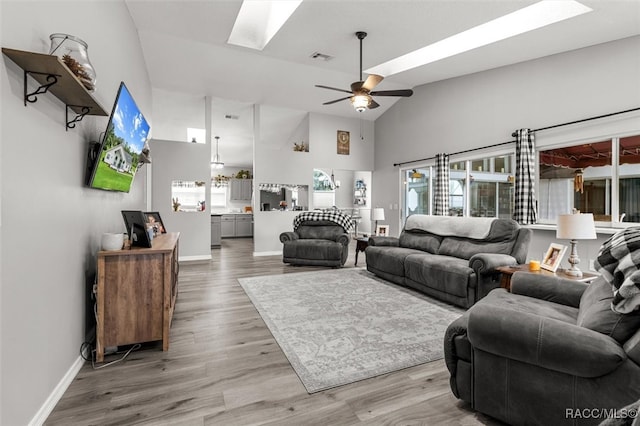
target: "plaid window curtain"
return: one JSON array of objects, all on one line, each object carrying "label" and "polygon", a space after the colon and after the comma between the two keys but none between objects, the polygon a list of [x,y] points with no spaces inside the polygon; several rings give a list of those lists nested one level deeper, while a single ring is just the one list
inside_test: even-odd
[{"label": "plaid window curtain", "polygon": [[434,209],[433,214],[436,215],[447,216],[449,212],[449,155],[443,153],[435,155],[436,159],[434,189]]},{"label": "plaid window curtain", "polygon": [[520,129],[516,131],[516,144],[515,201],[513,219],[521,224],[533,224],[537,222],[537,205],[535,197],[535,137],[533,132],[529,129]]}]

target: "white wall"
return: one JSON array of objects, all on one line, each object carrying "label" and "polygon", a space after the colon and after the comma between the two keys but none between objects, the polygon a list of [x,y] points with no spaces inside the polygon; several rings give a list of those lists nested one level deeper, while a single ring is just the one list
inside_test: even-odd
[{"label": "white wall", "polygon": [[[321,168],[327,170],[357,170],[362,171],[373,170],[374,126],[372,122],[313,113],[309,114],[309,152],[294,152],[292,144],[288,143],[277,144],[261,137],[261,118],[263,110],[273,108],[269,106],[259,106],[256,110],[255,118],[254,175],[254,190],[261,183],[295,184],[313,186],[313,168]],[[280,232],[292,230],[292,222],[297,212],[261,212],[254,208],[254,253],[259,254],[270,254],[281,253],[282,247],[279,237]],[[350,155],[337,155],[337,130],[350,131]],[[283,141],[289,140],[290,130],[281,135]],[[362,127],[364,140],[359,139]]]},{"label": "white wall", "polygon": [[[1,106],[1,162],[0,173],[2,206],[0,251],[2,255],[0,321],[2,325],[0,349],[1,377],[0,423],[4,425],[24,425],[32,421],[42,421],[57,400],[48,399],[65,375],[80,366],[79,349],[89,331],[86,319],[90,305],[87,301],[101,234],[105,232],[125,232],[120,209],[145,209],[146,167],[136,178],[130,194],[110,193],[84,187],[85,162],[89,141],[96,140],[107,124],[107,117],[87,117],[74,129],[65,132],[65,106],[51,94],[39,94],[36,104],[23,105],[23,71],[3,55],[0,68]],[[49,33],[64,32],[83,38],[89,44],[89,55],[97,73],[97,86],[95,96],[105,109],[110,113],[120,81],[124,81],[153,128],[151,113],[151,89],[137,36],[124,1],[88,2],[2,1],[1,46],[43,53],[49,51]],[[29,88],[35,88],[33,80],[29,78]]]},{"label": "white wall", "polygon": [[172,192],[171,187],[172,181],[204,181],[205,206],[210,204],[210,157],[211,147],[209,143],[188,143],[151,139],[150,144],[152,163],[152,210],[159,212],[168,232],[180,232],[179,260],[202,260],[211,258],[210,243],[211,239],[210,230],[210,219],[209,208],[201,212],[176,212],[172,210]]},{"label": "white wall", "polygon": [[[389,205],[400,204],[400,175],[395,163],[431,157],[440,152],[451,153],[512,140],[511,134],[514,130],[526,127],[534,129],[633,108],[640,107],[640,36],[609,43],[417,87],[414,96],[398,102],[375,122],[376,140],[373,205],[386,207],[387,222],[391,225],[391,235],[397,234],[400,229],[399,209],[389,210]],[[612,132],[632,132],[640,130],[640,114],[636,113],[536,134],[537,146],[542,147]],[[548,231],[535,231],[530,253],[539,256],[540,247],[548,247],[549,242],[555,241],[555,233]],[[581,242],[579,253],[585,263],[586,255],[594,257],[602,240]]]}]

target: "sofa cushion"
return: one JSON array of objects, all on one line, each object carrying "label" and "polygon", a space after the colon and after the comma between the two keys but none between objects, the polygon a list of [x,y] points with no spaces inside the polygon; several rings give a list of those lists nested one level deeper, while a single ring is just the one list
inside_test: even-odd
[{"label": "sofa cushion", "polygon": [[576,324],[579,310],[573,307],[556,303],[546,301],[531,297],[509,293],[506,289],[493,289],[486,297],[482,299],[482,303],[511,310],[516,313],[527,313],[553,319],[572,324]]},{"label": "sofa cushion", "polygon": [[404,277],[405,263],[405,259],[412,254],[419,253],[419,251],[407,248],[386,246],[368,246],[365,251],[367,261],[367,265],[375,265],[375,269],[380,271],[400,277]]},{"label": "sofa cushion", "polygon": [[474,270],[470,268],[467,261],[455,257],[425,254],[410,254],[405,260],[405,277],[416,282],[423,283],[428,286],[439,291],[461,297],[466,297],[468,292],[468,287],[475,287],[475,275]]},{"label": "sofa cushion", "polygon": [[403,247],[420,250],[430,253],[436,254],[441,243],[442,237],[422,231],[403,231],[399,238],[399,245]]},{"label": "sofa cushion", "polygon": [[306,225],[306,224],[298,227],[296,231],[300,239],[326,239],[335,241],[339,235],[341,235],[345,233],[344,229],[340,226],[332,225]]},{"label": "sofa cushion", "polygon": [[343,246],[339,243],[324,239],[297,239],[299,240],[287,241],[283,247],[283,257],[293,259],[309,259],[332,260],[340,260],[342,255]]},{"label": "sofa cushion", "polygon": [[469,259],[474,255],[478,253],[487,253],[508,254],[512,252],[513,245],[515,240],[508,240],[489,242],[482,240],[472,240],[463,238],[451,237],[445,237],[441,242],[438,254],[446,256],[454,256],[463,259]]},{"label": "sofa cushion", "polygon": [[640,312],[636,311],[628,314],[623,314],[612,311],[611,304],[613,297],[613,291],[611,286],[604,278],[600,277],[590,284],[581,297],[577,325],[596,331],[609,336],[621,343],[625,342],[637,331],[640,326]]}]

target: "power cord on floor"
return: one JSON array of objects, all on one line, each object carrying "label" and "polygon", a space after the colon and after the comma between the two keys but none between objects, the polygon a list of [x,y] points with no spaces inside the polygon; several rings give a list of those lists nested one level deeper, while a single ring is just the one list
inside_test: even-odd
[{"label": "power cord on floor", "polygon": [[[123,361],[127,358],[130,353],[141,348],[141,344],[134,344],[133,346],[126,351],[122,357],[113,361],[100,365],[96,365],[95,362],[95,351],[96,350],[92,351],[92,358],[91,360],[93,369],[96,370],[104,368],[117,363]],[[116,352],[116,354],[122,353],[124,352]]]}]

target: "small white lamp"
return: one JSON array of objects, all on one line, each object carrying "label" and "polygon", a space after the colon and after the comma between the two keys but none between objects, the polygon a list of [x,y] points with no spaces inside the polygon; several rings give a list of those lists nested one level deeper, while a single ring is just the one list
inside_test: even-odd
[{"label": "small white lamp", "polygon": [[375,225],[374,229],[372,233],[375,233],[377,229],[378,221],[386,220],[385,219],[384,208],[373,208],[371,214],[371,220],[375,221]]},{"label": "small white lamp", "polygon": [[561,239],[570,239],[571,251],[568,260],[571,266],[569,269],[564,271],[567,275],[578,277],[582,277],[583,273],[576,265],[581,263],[577,253],[577,240],[588,239],[597,239],[593,214],[589,213],[583,214],[571,214],[559,215],[558,218],[556,238]]}]

